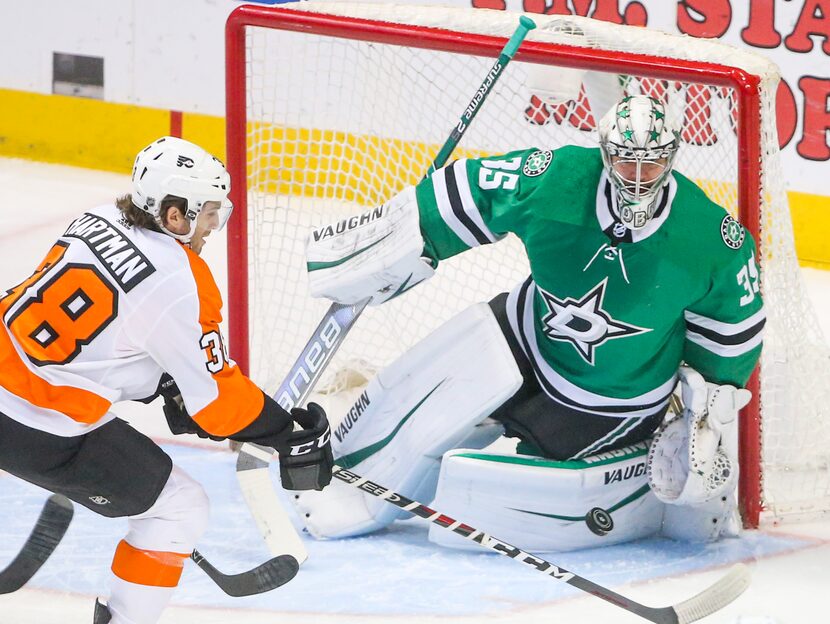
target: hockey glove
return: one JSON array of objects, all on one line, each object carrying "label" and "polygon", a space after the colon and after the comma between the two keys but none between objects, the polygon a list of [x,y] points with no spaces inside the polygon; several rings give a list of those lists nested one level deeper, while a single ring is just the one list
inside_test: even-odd
[{"label": "hockey glove", "polygon": [[174,379],[165,372],[161,377],[157,391],[157,395],[161,395],[164,400],[163,412],[167,421],[169,429],[174,435],[187,434],[195,434],[202,438],[221,441],[226,438],[211,435],[205,431],[189,416],[184,405],[181,393]]},{"label": "hockey glove", "polygon": [[737,440],[739,412],[750,400],[751,394],[748,390],[706,382],[700,373],[686,366],[679,368],[680,384],[684,408],[681,414],[668,419],[658,430],[651,444],[647,465],[649,484],[656,497],[665,503],[680,505],[700,505],[725,494],[731,494],[737,486],[738,470],[738,455]]},{"label": "hockey glove", "polygon": [[295,408],[291,410],[291,418],[303,428],[291,433],[276,446],[279,456],[281,482],[284,489],[291,490],[321,490],[330,483],[332,477],[333,457],[330,442],[331,434],[327,418],[323,408],[314,403],[309,403],[306,409]]}]

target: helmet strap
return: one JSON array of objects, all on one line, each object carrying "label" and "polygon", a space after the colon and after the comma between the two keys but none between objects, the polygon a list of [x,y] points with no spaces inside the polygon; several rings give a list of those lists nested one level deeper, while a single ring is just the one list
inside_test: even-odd
[{"label": "helmet strap", "polygon": [[185,244],[189,243],[195,233],[197,225],[198,211],[194,218],[188,218],[186,213],[190,211],[186,207],[183,211],[178,207],[172,207],[167,210],[175,208],[178,210],[182,211],[182,217],[188,221],[189,225],[189,232],[182,234],[178,234],[170,230],[164,225],[162,216],[159,212],[154,216],[155,222],[163,233]]}]

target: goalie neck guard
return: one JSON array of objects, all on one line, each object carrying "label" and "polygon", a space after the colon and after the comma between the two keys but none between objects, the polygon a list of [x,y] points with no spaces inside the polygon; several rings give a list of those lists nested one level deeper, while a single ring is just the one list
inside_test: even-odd
[{"label": "goalie neck guard", "polygon": [[657,99],[641,95],[623,97],[602,119],[599,126],[599,140],[603,161],[617,193],[618,219],[630,229],[640,229],[646,226],[654,215],[659,193],[668,181],[679,145],[679,134],[667,120],[664,105]]}]

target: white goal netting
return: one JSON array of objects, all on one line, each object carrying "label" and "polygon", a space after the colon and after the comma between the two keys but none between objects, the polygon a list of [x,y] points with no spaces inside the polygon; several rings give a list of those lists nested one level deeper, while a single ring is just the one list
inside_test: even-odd
[{"label": "white goal netting", "polygon": [[[311,228],[340,219],[380,203],[422,177],[494,62],[492,57],[476,56],[481,34],[509,38],[518,23],[516,14],[492,11],[387,5],[307,2],[291,6],[295,13],[332,14],[323,36],[306,27],[297,32],[262,26],[246,28],[246,137],[248,177],[250,366],[253,378],[269,390],[277,387],[329,304],[309,297],[304,262],[304,241]],[[776,516],[830,509],[830,415],[828,411],[828,353],[802,289],[779,158],[774,108],[777,68],[759,56],[718,43],[571,17],[533,15],[538,27],[527,36],[537,46],[537,61],[592,67],[591,54],[611,51],[654,57],[635,74],[603,65],[608,74],[586,73],[576,98],[560,104],[547,100],[539,89],[538,65],[512,61],[459,145],[453,157],[489,155],[526,147],[554,148],[567,144],[596,146],[594,106],[600,117],[622,86],[628,94],[642,92],[665,99],[672,114],[683,123],[683,142],[675,168],[698,182],[713,199],[738,216],[740,211],[739,174],[757,181],[751,186],[760,203],[760,217],[745,225],[761,236],[763,287],[768,319],[761,378],[761,453],[764,507]],[[501,243],[471,251],[442,263],[436,277],[389,304],[366,310],[330,367],[329,383],[346,387],[388,363],[469,303],[487,300],[525,278],[529,269],[520,243],[511,236]],[[706,77],[707,64],[734,66],[759,78],[760,116],[739,127],[736,89]],[[740,159],[738,136],[754,136],[760,144],[757,163]],[[384,42],[351,18],[381,20],[397,42]],[[442,28],[460,34],[422,49],[426,34],[410,26]],[[696,78],[668,76],[669,59],[683,67],[696,64],[701,68]],[[348,377],[355,367],[364,374]]]}]

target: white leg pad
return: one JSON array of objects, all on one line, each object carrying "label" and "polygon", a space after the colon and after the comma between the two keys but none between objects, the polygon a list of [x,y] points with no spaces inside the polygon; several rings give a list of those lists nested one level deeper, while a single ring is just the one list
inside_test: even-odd
[{"label": "white leg pad", "polygon": [[[616,451],[588,457],[583,460],[560,462],[524,455],[509,455],[460,449],[447,452],[443,458],[436,497],[431,508],[527,551],[567,551],[626,542],[659,533],[665,505],[650,492],[646,476],[646,446],[641,444]],[[455,548],[480,549],[479,545],[433,523],[430,527],[429,539],[440,545]]]},{"label": "white leg pad", "polygon": [[[337,463],[388,488],[411,498],[430,500],[434,494],[440,460],[444,452],[477,437],[476,445],[486,446],[502,433],[500,427],[475,428],[520,388],[522,378],[508,345],[488,305],[481,303],[468,308],[446,323],[378,374],[340,424],[333,429],[332,446]],[[406,513],[387,503],[335,480],[324,490],[299,493],[292,500],[311,535],[320,538],[338,538],[366,533],[387,525]]]}]

